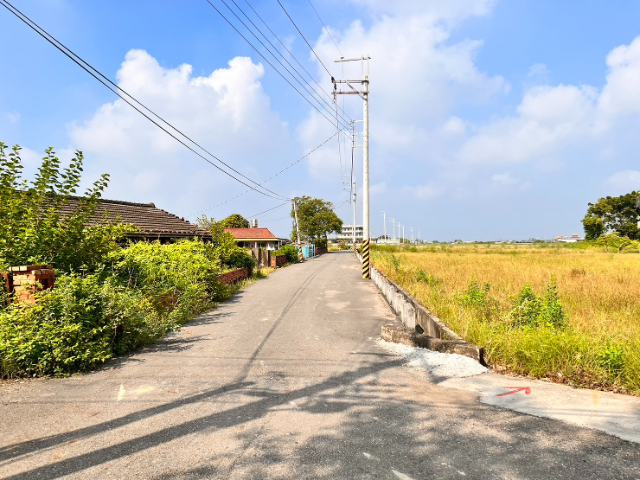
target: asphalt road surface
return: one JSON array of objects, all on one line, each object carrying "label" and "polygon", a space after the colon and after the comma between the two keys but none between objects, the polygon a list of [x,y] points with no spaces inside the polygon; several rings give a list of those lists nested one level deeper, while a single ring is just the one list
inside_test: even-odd
[{"label": "asphalt road surface", "polygon": [[599,432],[481,404],[475,393],[441,388],[423,372],[404,366],[402,360],[381,350],[372,340],[379,335],[381,325],[392,318],[387,307],[371,283],[362,280],[357,260],[347,252],[327,254],[308,262],[281,269],[237,294],[234,298],[151,347],[109,363],[98,372],[77,377],[0,385],[0,479],[108,478],[187,479],[195,478],[256,479],[425,479],[640,478],[640,446]]}]

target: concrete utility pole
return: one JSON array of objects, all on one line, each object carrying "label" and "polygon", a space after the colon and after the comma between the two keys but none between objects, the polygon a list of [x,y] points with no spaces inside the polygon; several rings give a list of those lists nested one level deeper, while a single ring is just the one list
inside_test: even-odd
[{"label": "concrete utility pole", "polygon": [[294,198],[293,202],[294,214],[296,223],[297,243],[299,248],[298,249],[298,254],[300,262],[304,262],[304,259],[300,237],[300,232],[298,219],[297,208],[297,203]]},{"label": "concrete utility pole", "polygon": [[413,228],[413,227],[410,228],[411,236],[411,241],[412,245],[414,243]]},{"label": "concrete utility pole", "polygon": [[385,243],[388,243],[387,233],[386,216],[386,212],[382,211],[384,212],[381,212],[383,216],[384,230]]},{"label": "concrete utility pole", "polygon": [[353,218],[353,249],[356,250],[356,217],[357,219],[356,211],[357,205],[356,198],[357,200],[356,178],[354,174],[352,185],[352,196]]},{"label": "concrete utility pole", "polygon": [[[358,61],[362,62],[362,80],[337,80],[332,77],[334,101],[337,94],[358,94],[363,100],[363,253],[363,269],[362,274],[364,279],[370,279],[369,258],[370,227],[369,184],[369,109],[368,105],[369,83],[369,64],[370,56],[363,56],[359,58],[346,59],[343,57],[335,62],[340,63]],[[337,84],[346,84],[352,91],[338,91]],[[352,84],[362,84],[362,90],[358,91]],[[366,60],[367,64],[367,73],[365,74],[364,66]]]},{"label": "concrete utility pole", "polygon": [[403,225],[402,228],[402,233],[403,243],[405,243],[405,225]]},{"label": "concrete utility pole", "polygon": [[391,218],[392,224],[392,241],[394,244],[396,239],[395,236],[395,219],[393,218]]},{"label": "concrete utility pole", "polygon": [[399,221],[397,225],[398,227],[398,231],[399,243],[403,243],[401,232],[401,228],[402,226]]}]

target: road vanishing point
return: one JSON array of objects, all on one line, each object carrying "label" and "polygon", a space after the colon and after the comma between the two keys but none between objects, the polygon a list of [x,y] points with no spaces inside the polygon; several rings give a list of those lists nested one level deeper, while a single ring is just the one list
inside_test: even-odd
[{"label": "road vanishing point", "polygon": [[331,253],[275,272],[152,346],[110,362],[97,372],[64,379],[34,380],[0,385],[0,479],[184,479],[207,478],[242,479],[535,479],[640,478],[640,445],[597,431],[483,404],[474,392],[444,388],[420,370],[407,367],[402,357],[392,355],[375,344],[383,324],[394,317],[370,281],[361,280],[360,265],[351,252]]}]

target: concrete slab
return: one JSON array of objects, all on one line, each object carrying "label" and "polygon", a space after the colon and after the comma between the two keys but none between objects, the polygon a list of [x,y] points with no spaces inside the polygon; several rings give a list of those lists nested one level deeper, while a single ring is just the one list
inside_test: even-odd
[{"label": "concrete slab", "polygon": [[480,394],[480,401],[486,404],[504,408],[531,415],[559,420],[579,426],[599,430],[628,441],[640,443],[640,398],[631,396],[585,389],[578,389],[565,385],[528,379],[518,378],[491,373],[463,378],[452,378],[438,384],[443,387],[476,392]]}]

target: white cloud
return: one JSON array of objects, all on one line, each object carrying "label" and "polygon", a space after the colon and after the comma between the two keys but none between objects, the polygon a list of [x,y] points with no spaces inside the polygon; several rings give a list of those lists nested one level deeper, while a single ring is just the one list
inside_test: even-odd
[{"label": "white cloud", "polygon": [[635,190],[640,190],[640,171],[634,170],[627,170],[616,173],[605,180],[605,186],[613,190],[612,194],[625,194]]},{"label": "white cloud", "polygon": [[14,124],[18,123],[21,117],[19,112],[8,112],[7,111],[6,116],[9,121],[9,122]]},{"label": "white cloud", "polygon": [[[288,127],[271,108],[270,100],[263,90],[260,80],[264,73],[262,65],[253,63],[249,58],[237,57],[229,61],[228,68],[217,69],[208,76],[193,77],[191,66],[184,64],[174,68],[164,68],[144,50],[130,50],[117,74],[118,85],[217,156],[248,176],[259,180],[270,176],[277,156],[290,149]],[[84,151],[91,176],[106,172],[112,176],[108,197],[161,204],[165,208],[187,213],[220,202],[246,188],[235,183],[186,149],[119,99],[101,106],[88,121],[71,123],[68,128],[73,147]]]}]

